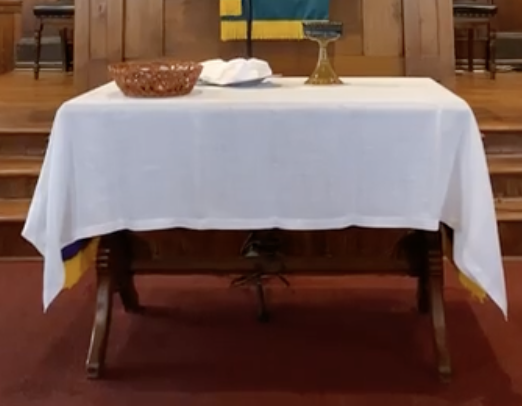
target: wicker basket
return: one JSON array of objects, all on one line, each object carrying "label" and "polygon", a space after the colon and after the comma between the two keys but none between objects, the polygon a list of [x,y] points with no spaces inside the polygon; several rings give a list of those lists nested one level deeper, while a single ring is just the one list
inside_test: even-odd
[{"label": "wicker basket", "polygon": [[186,95],[192,91],[202,71],[202,65],[194,62],[186,62],[164,59],[166,60],[140,61],[133,61],[111,64],[109,67],[109,73],[120,89],[126,96],[133,97],[170,97]]}]

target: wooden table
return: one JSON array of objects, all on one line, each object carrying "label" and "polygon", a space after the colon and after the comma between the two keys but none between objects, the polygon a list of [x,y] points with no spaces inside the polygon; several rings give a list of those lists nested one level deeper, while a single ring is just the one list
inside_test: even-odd
[{"label": "wooden table", "polygon": [[442,381],[448,381],[451,373],[449,352],[447,348],[443,291],[443,232],[429,232],[405,230],[385,230],[352,228],[348,230],[303,232],[271,231],[248,232],[171,230],[145,233],[120,232],[102,237],[97,256],[97,282],[96,309],[86,366],[88,378],[99,378],[104,370],[114,293],[118,293],[126,311],[130,313],[141,313],[147,310],[140,304],[133,276],[143,274],[200,274],[207,273],[240,276],[232,281],[237,284],[251,283],[257,292],[260,307],[258,317],[263,323],[269,320],[269,314],[264,302],[262,278],[267,276],[280,277],[285,282],[284,275],[293,273],[338,274],[355,274],[368,273],[408,275],[417,278],[417,307],[420,313],[427,313],[431,315],[439,376]]}]

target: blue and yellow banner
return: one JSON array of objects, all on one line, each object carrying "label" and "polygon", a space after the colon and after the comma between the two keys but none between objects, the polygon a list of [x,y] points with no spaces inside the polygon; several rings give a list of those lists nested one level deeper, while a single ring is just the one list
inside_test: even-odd
[{"label": "blue and yellow banner", "polygon": [[329,17],[329,0],[220,0],[221,36],[221,40],[226,41],[247,39],[247,25],[248,5],[252,5],[251,15],[253,16],[252,23],[252,40],[292,40],[304,38],[302,25],[302,21],[327,21]]},{"label": "blue and yellow banner", "polygon": [[65,279],[64,288],[70,288],[75,285],[84,273],[95,265],[98,247],[100,238],[94,238],[92,239],[87,239],[78,241],[62,249],[62,259],[64,263],[65,273]]}]

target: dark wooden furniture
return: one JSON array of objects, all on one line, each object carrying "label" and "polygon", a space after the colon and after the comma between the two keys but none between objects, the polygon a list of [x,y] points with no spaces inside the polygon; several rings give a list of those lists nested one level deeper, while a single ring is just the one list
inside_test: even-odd
[{"label": "dark wooden furniture", "polygon": [[15,45],[17,41],[17,31],[20,27],[18,23],[18,19],[21,14],[22,4],[22,0],[0,0],[0,74],[12,71],[15,66]]},{"label": "dark wooden furniture", "polygon": [[478,28],[485,28],[486,32],[486,42],[485,65],[486,70],[489,71],[491,79],[495,79],[496,73],[496,33],[497,29],[496,25],[497,7],[494,3],[494,0],[486,0],[486,3],[479,0],[470,0],[462,1],[462,0],[454,3],[453,7],[455,27],[458,29],[465,29],[467,32],[467,43],[468,49],[467,53],[468,67],[468,71],[473,72],[474,68],[474,56],[475,34]]},{"label": "dark wooden furniture", "polygon": [[67,33],[68,29],[72,29],[74,25],[74,0],[59,0],[52,3],[36,5],[33,9],[33,13],[37,20],[37,25],[34,33],[36,45],[35,50],[34,73],[34,78],[39,79],[42,33],[45,25],[49,25],[54,26],[59,29],[62,52],[62,63],[63,71],[72,71],[72,59],[71,50],[69,46]]},{"label": "dark wooden furniture", "polygon": [[[444,228],[439,232],[428,232],[408,230],[374,230],[351,228],[346,230],[311,232],[293,232],[277,230],[260,231],[251,233],[240,231],[201,232],[175,229],[170,230],[136,233],[124,231],[102,237],[97,256],[97,289],[94,320],[86,365],[88,378],[98,379],[104,370],[114,293],[119,296],[125,310],[130,313],[140,313],[147,310],[140,305],[133,276],[143,274],[219,274],[239,277],[231,278],[232,286],[239,284],[251,284],[257,294],[259,307],[258,320],[267,322],[269,314],[264,301],[262,280],[269,277],[276,278],[287,284],[284,275],[295,273],[330,274],[383,274],[408,275],[417,278],[417,308],[420,313],[431,315],[435,352],[439,377],[444,383],[450,379],[451,371],[449,351],[447,347],[443,291],[444,279],[443,266]],[[374,254],[354,255],[363,235],[377,245],[381,256]],[[386,241],[395,240],[395,245],[391,246],[374,237],[387,235]]]}]

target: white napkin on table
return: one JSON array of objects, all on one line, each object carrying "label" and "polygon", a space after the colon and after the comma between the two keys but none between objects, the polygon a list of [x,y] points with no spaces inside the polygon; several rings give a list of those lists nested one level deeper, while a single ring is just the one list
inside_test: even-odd
[{"label": "white napkin on table", "polygon": [[269,65],[266,61],[255,58],[247,59],[241,58],[238,58],[227,61],[220,59],[214,59],[202,62],[203,69],[200,77],[200,81],[210,84],[222,86],[230,85],[236,83],[258,80],[270,77],[272,75],[272,71]]}]

